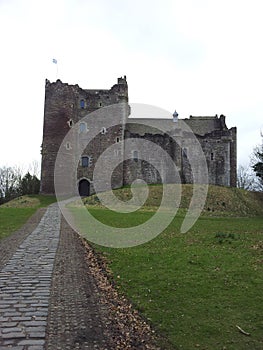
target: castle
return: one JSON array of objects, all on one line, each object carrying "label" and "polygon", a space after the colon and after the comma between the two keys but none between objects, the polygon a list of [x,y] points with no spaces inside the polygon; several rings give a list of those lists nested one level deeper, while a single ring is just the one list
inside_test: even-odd
[{"label": "castle", "polygon": [[[118,82],[109,89],[89,90],[81,88],[77,85],[69,85],[58,80],[52,83],[46,79],[42,155],[41,180],[41,194],[55,194],[54,179],[55,164],[58,152],[61,146],[67,157],[73,157],[71,154],[72,146],[70,142],[65,142],[65,137],[74,126],[78,124],[78,134],[82,144],[93,129],[99,130],[89,144],[84,147],[77,161],[76,179],[74,185],[80,195],[87,196],[94,193],[93,178],[94,167],[101,154],[111,146],[116,145],[121,145],[114,154],[108,156],[109,164],[118,158],[118,164],[111,177],[111,187],[116,188],[130,184],[136,179],[140,178],[149,184],[160,183],[165,175],[166,182],[177,182],[178,180],[169,175],[163,159],[159,159],[157,150],[150,158],[155,160],[158,169],[149,161],[140,157],[142,150],[139,141],[150,142],[158,145],[171,157],[178,171],[181,183],[193,183],[193,176],[188,154],[187,140],[190,136],[186,131],[182,131],[181,124],[185,123],[191,130],[200,144],[206,161],[208,172],[208,184],[236,187],[236,128],[227,128],[225,121],[225,116],[190,117],[186,119],[179,119],[176,111],[170,119],[152,119],[149,127],[149,119],[129,118],[130,111],[128,103],[128,88],[126,76],[118,78]],[[104,107],[121,106],[118,112]],[[124,141],[131,141],[132,146],[126,148]],[[107,123],[108,118],[115,121],[110,127]],[[91,117],[95,113],[99,114],[95,117]],[[181,142],[174,142],[180,138]],[[148,153],[152,153],[149,148]]]}]

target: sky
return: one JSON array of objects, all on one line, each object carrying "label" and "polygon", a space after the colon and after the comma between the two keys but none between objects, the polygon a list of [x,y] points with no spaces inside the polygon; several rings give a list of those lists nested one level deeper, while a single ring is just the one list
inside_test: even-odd
[{"label": "sky", "polygon": [[[262,43],[263,25],[262,17],[263,9],[263,0],[77,0],[0,0],[0,31],[1,35],[0,76],[0,117],[1,123],[0,152],[0,166],[9,165],[17,165],[26,168],[34,161],[40,161],[44,110],[45,78],[54,81],[58,78],[66,83],[77,84],[84,89],[103,88],[108,89],[117,82],[118,77],[126,75],[129,88],[129,99],[131,103],[144,103],[156,106],[173,113],[176,108],[180,118],[186,118],[190,115],[202,116],[225,115],[228,128],[236,125],[238,132],[238,165],[247,165],[254,147],[261,143],[260,131],[263,130],[263,96],[262,92],[263,72],[263,47]],[[57,65],[51,62],[53,58],[57,60]]]}]

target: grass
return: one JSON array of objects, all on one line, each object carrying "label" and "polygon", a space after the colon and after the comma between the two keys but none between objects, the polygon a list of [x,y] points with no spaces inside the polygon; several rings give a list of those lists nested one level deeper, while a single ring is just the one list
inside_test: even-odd
[{"label": "grass", "polygon": [[[241,189],[209,185],[208,195],[202,215],[209,216],[220,216],[218,217],[227,216],[241,216],[245,217],[250,216],[256,216],[263,215],[263,193],[252,192],[246,191]],[[149,191],[149,195],[145,203],[142,207],[142,210],[148,210],[152,209],[154,210],[160,205],[162,196],[163,187],[160,185],[152,185],[148,187]],[[182,209],[188,208],[192,197],[193,189],[193,185],[182,185],[180,207]],[[125,187],[125,188],[114,190],[114,193],[116,197],[123,201],[129,200],[132,196],[130,187]],[[103,208],[97,196],[87,197],[84,201],[85,204],[93,207]]]},{"label": "grass", "polygon": [[31,196],[25,196],[17,198],[5,204],[0,206],[0,239],[2,239],[21,227],[29,218],[31,216],[35,213],[38,208],[45,207],[52,203],[56,201],[55,196],[33,195]]},{"label": "grass", "polygon": [[[167,338],[171,345],[166,349],[233,349],[237,350],[248,349],[263,349],[263,321],[262,317],[263,263],[262,257],[263,249],[263,218],[257,218],[200,218],[191,231],[186,234],[178,234],[179,222],[175,220],[160,236],[148,243],[140,246],[125,249],[95,248],[107,258],[115,282],[121,293],[125,294],[139,311],[153,324],[157,331]],[[236,324],[251,334],[249,338],[238,331]]]},{"label": "grass", "polygon": [[[261,195],[235,189],[210,187],[208,199],[203,214],[188,233],[182,235],[179,230],[183,219],[184,210],[188,205],[191,194],[191,186],[183,186],[183,202],[181,211],[165,231],[153,240],[145,244],[130,248],[115,249],[94,245],[96,251],[106,259],[112,274],[112,278],[120,293],[125,295],[166,341],[161,342],[161,349],[202,349],[206,350],[223,349],[228,350],[263,349],[263,305],[262,301],[263,279],[263,217]],[[143,209],[132,214],[117,214],[102,207],[95,197],[86,199],[90,213],[103,223],[116,227],[127,227],[144,222],[153,215],[152,210],[158,201],[159,191],[158,186],[153,186],[150,199]],[[118,197],[124,200],[130,199],[128,189],[118,190]],[[243,335],[236,326],[242,327],[250,336]]]}]

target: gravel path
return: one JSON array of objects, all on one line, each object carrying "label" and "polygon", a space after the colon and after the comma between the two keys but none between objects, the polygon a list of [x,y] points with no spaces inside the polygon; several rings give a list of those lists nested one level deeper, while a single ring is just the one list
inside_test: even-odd
[{"label": "gravel path", "polygon": [[89,268],[85,259],[86,251],[81,240],[75,232],[62,219],[60,242],[56,258],[53,276],[53,280],[50,304],[50,310],[47,334],[47,350],[54,350],[61,349],[65,350],[80,349],[106,349],[110,341],[104,326],[103,317],[103,310],[100,306],[98,294],[99,292],[93,277],[89,272]]},{"label": "gravel path", "polygon": [[147,324],[131,306],[125,298],[120,297],[110,282],[106,272],[106,266],[89,245],[71,229],[61,215],[56,203],[47,208],[46,213],[44,208],[35,214],[22,229],[0,242],[0,350],[57,350],[98,349],[103,350],[158,349],[154,344],[153,333]]}]

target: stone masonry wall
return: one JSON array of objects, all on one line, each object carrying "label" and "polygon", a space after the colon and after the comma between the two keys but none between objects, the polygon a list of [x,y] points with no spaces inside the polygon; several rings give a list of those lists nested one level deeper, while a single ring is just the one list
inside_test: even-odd
[{"label": "stone masonry wall", "polygon": [[[172,120],[158,120],[157,122],[167,125],[167,132],[161,133],[156,129],[152,129],[146,126],[129,123],[128,87],[125,77],[120,79],[110,90],[88,90],[82,89],[77,85],[64,84],[59,80],[54,83],[46,82],[44,120],[42,151],[41,192],[47,194],[54,194],[54,170],[57,153],[62,144],[65,159],[76,156],[71,144],[63,141],[66,134],[75,124],[79,122],[76,134],[79,149],[77,153],[77,158],[71,163],[76,166],[77,182],[72,177],[74,191],[78,192],[78,185],[81,180],[86,180],[90,187],[90,194],[94,193],[94,176],[95,166],[103,153],[103,165],[97,177],[98,183],[101,189],[110,185],[115,188],[130,184],[139,177],[148,183],[175,183],[179,181],[183,183],[193,183],[193,175],[187,152],[188,137],[186,133],[181,135],[179,128],[175,136],[181,138],[182,148],[169,135],[169,131],[173,126]],[[220,117],[192,117],[183,120],[191,128],[201,144],[207,163],[210,184],[228,186],[236,186],[236,128],[228,129],[225,123],[225,116],[221,115]],[[169,159],[163,156],[160,151],[149,146],[143,147],[139,141],[146,140],[160,146],[171,158],[177,167],[178,177],[174,173],[169,166]],[[116,164],[110,180],[105,178],[106,170],[111,168],[112,164]],[[92,134],[96,136],[87,145],[87,137]],[[84,165],[82,157],[88,157],[88,164]],[[123,140],[129,141],[129,147],[124,146]],[[140,160],[141,155],[146,155],[145,160]],[[104,152],[112,146],[112,152]],[[62,170],[60,176],[62,181],[64,175]]]}]

